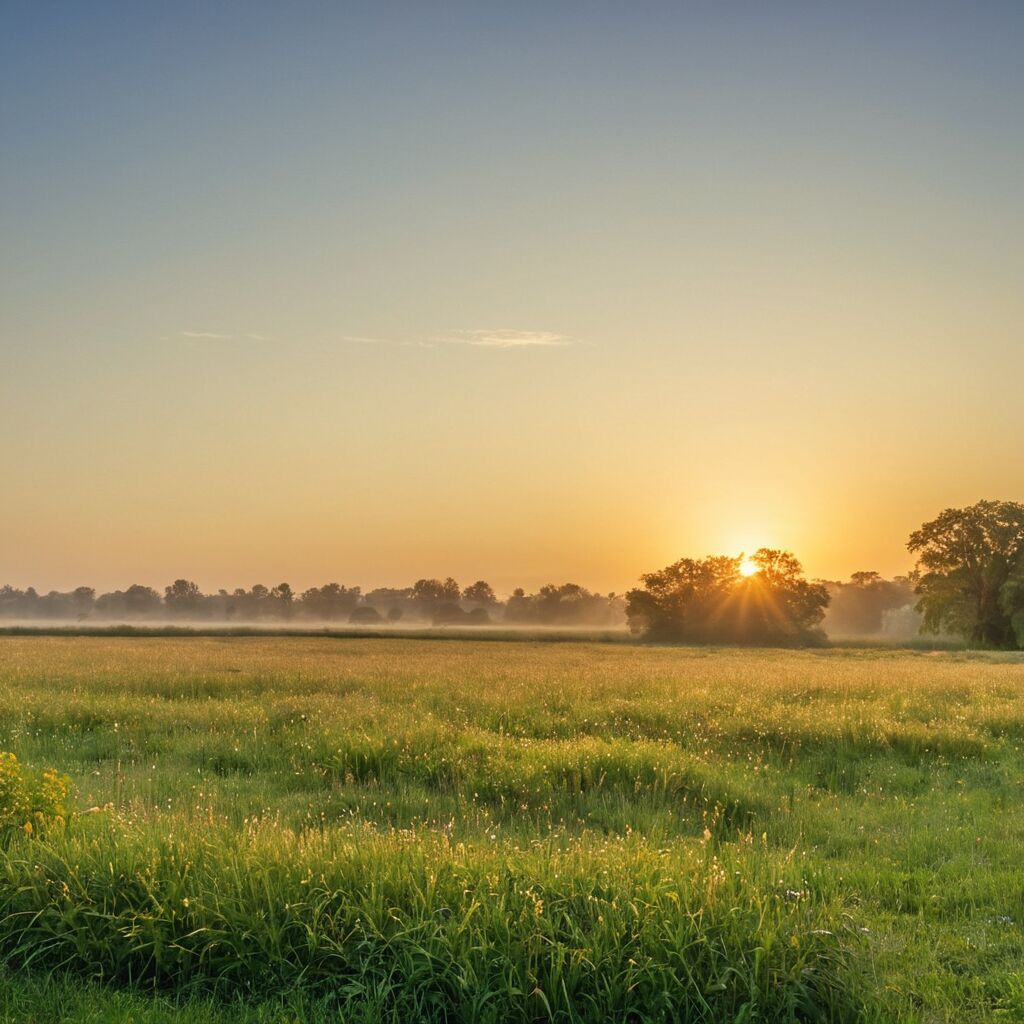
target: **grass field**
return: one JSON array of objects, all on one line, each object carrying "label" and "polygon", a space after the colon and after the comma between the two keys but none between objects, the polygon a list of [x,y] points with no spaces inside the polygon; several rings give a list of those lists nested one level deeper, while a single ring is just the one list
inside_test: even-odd
[{"label": "grass field", "polygon": [[217,637],[120,638],[0,637],[0,747],[35,768],[56,767],[76,784],[78,815],[40,835],[9,829],[0,840],[0,1020],[165,1022],[376,1021],[1024,1021],[1024,662],[1019,656],[836,649],[800,652],[677,649],[616,644],[450,640]]}]

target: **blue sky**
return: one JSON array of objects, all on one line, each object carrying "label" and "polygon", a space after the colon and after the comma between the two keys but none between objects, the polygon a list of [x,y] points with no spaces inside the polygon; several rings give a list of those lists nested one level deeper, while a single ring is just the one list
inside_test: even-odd
[{"label": "blue sky", "polygon": [[984,497],[1022,497],[1022,302],[1024,7],[1018,4],[7,4],[0,42],[0,332],[6,501],[0,515],[0,568],[22,585],[157,583],[184,572],[211,586],[281,578],[395,583],[415,575],[486,575],[507,586],[567,578],[611,589],[675,557],[775,543],[795,549],[816,575],[906,568],[905,535],[939,508]]}]

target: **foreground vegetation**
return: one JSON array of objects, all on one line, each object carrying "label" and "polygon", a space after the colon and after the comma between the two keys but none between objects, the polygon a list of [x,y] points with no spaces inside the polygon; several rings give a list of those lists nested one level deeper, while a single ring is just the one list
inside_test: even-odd
[{"label": "foreground vegetation", "polygon": [[1019,656],[853,650],[737,651],[604,644],[260,637],[125,638],[0,637],[0,747],[26,764],[70,774],[77,790],[76,812],[28,832],[11,820],[0,840],[0,1020],[195,1021],[440,1020],[972,1021],[1024,1019],[1024,664]]}]

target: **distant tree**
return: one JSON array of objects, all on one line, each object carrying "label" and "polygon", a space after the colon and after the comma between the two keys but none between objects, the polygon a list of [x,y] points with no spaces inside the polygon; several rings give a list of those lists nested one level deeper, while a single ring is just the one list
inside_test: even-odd
[{"label": "distant tree", "polygon": [[162,599],[155,589],[138,584],[133,584],[124,591],[116,591],[104,594],[96,599],[95,608],[97,614],[104,618],[144,619],[159,616],[162,610]]},{"label": "distant tree", "polygon": [[1024,647],[1024,505],[1014,502],[982,501],[963,509],[948,509],[910,535],[908,550],[918,556],[915,578],[919,609],[923,615],[923,631],[935,633],[945,631],[960,634],[973,644],[998,648]]},{"label": "distant tree", "polygon": [[41,615],[48,618],[64,620],[77,617],[73,592],[63,592],[52,590],[39,598],[38,606]]},{"label": "distant tree", "polygon": [[511,623],[523,623],[528,622],[530,617],[531,603],[523,588],[519,587],[514,590],[506,602],[505,609],[505,621]]},{"label": "distant tree", "polygon": [[824,622],[826,629],[830,635],[852,636],[866,636],[882,633],[886,620],[886,614],[912,604],[914,599],[913,586],[905,577],[886,580],[876,571],[861,571],[853,574],[848,582],[824,582],[831,599]]},{"label": "distant tree", "polygon": [[233,595],[223,588],[219,588],[216,594],[206,596],[204,600],[205,614],[207,618],[220,621],[231,621],[234,617],[235,611]]},{"label": "distant tree", "polygon": [[403,617],[403,609],[399,607],[393,607],[388,609],[386,617],[388,621],[393,623],[400,621]]},{"label": "distant tree", "polygon": [[548,584],[541,587],[536,594],[526,595],[522,588],[517,588],[506,602],[504,620],[509,623],[575,627],[586,626],[620,626],[624,618],[624,600],[614,594],[604,595],[593,593],[574,582],[560,585]]},{"label": "distant tree", "polygon": [[366,593],[362,599],[364,603],[374,607],[383,614],[393,609],[401,610],[403,616],[415,614],[415,608],[412,597],[413,592],[411,587],[404,588],[376,588]]},{"label": "distant tree", "polygon": [[442,606],[453,605],[457,606],[462,593],[455,580],[450,577],[443,582],[437,579],[419,579],[412,587],[412,600],[417,614],[424,619],[433,620]]},{"label": "distant tree", "polygon": [[306,617],[329,621],[346,618],[359,602],[361,592],[359,587],[348,588],[335,583],[327,583],[323,587],[310,589],[301,594],[300,603],[301,613]]},{"label": "distant tree", "polygon": [[581,600],[587,594],[578,584],[567,583],[562,585],[548,584],[542,586],[532,600],[535,621],[544,625],[566,624],[577,619]]},{"label": "distant tree", "polygon": [[42,613],[41,600],[34,588],[30,587],[23,591],[6,584],[0,590],[0,616],[12,618],[34,618]]},{"label": "distant tree", "polygon": [[490,584],[483,580],[479,580],[474,583],[466,587],[462,593],[462,600],[486,607],[497,605],[497,598]]},{"label": "distant tree", "polygon": [[289,584],[281,583],[272,589],[269,595],[269,602],[272,613],[277,617],[286,619],[292,617],[294,594]]},{"label": "distant tree", "polygon": [[252,617],[248,614],[248,607],[249,603],[247,591],[243,588],[235,588],[225,602],[225,618],[230,619],[241,618],[243,619]]},{"label": "distant tree", "polygon": [[248,619],[259,619],[264,618],[268,615],[270,600],[270,590],[264,584],[254,584],[246,594],[244,591],[244,617]]},{"label": "distant tree", "polygon": [[179,579],[166,588],[164,601],[168,612],[173,615],[195,616],[200,609],[203,596],[197,584],[194,582],[183,579]]},{"label": "distant tree", "polygon": [[14,617],[23,613],[24,597],[24,592],[9,585],[4,585],[0,590],[0,617]]},{"label": "distant tree", "polygon": [[858,571],[851,574],[850,581],[853,585],[863,589],[866,589],[882,581],[881,575],[876,571]]},{"label": "distant tree", "polygon": [[432,603],[440,601],[443,596],[443,583],[437,579],[419,579],[414,584],[412,588],[412,599],[417,603]]},{"label": "distant tree", "polygon": [[[127,618],[125,611],[125,592],[121,590],[114,590],[107,594],[101,594],[96,599],[96,613],[101,618]],[[157,601],[161,600],[158,594]]]},{"label": "distant tree", "polygon": [[627,592],[627,611],[630,627],[652,639],[677,641],[774,644],[805,643],[822,639],[819,626],[830,596],[823,584],[807,582],[797,559],[789,552],[762,548],[751,557],[758,570],[748,577],[740,574],[741,559],[723,556],[681,560],[665,569],[642,576],[643,587]]},{"label": "distant tree", "polygon": [[74,616],[80,619],[87,617],[92,612],[95,602],[96,597],[94,588],[84,586],[80,586],[73,591],[70,596],[71,611]]},{"label": "distant tree", "polygon": [[125,591],[124,602],[125,610],[132,615],[157,615],[164,603],[159,594],[151,587],[145,587],[139,583],[134,583]]}]

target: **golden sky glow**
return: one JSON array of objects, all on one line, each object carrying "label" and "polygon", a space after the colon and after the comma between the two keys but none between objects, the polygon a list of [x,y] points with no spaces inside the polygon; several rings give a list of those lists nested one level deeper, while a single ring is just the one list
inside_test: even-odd
[{"label": "golden sky glow", "polygon": [[863,13],[751,14],[743,24],[666,5],[645,16],[566,9],[502,21],[469,7],[442,27],[424,15],[254,12],[242,30],[225,12],[168,9],[158,29],[140,16],[54,14],[26,5],[8,25],[0,69],[5,156],[0,172],[4,246],[0,296],[0,581],[39,587],[161,585],[184,574],[208,589],[256,583],[401,585],[421,576],[487,577],[498,590],[570,580],[608,591],[685,555],[791,548],[814,577],[908,570],[907,534],[947,505],[1024,497],[1024,280],[1019,10],[1000,6],[931,18]]}]

